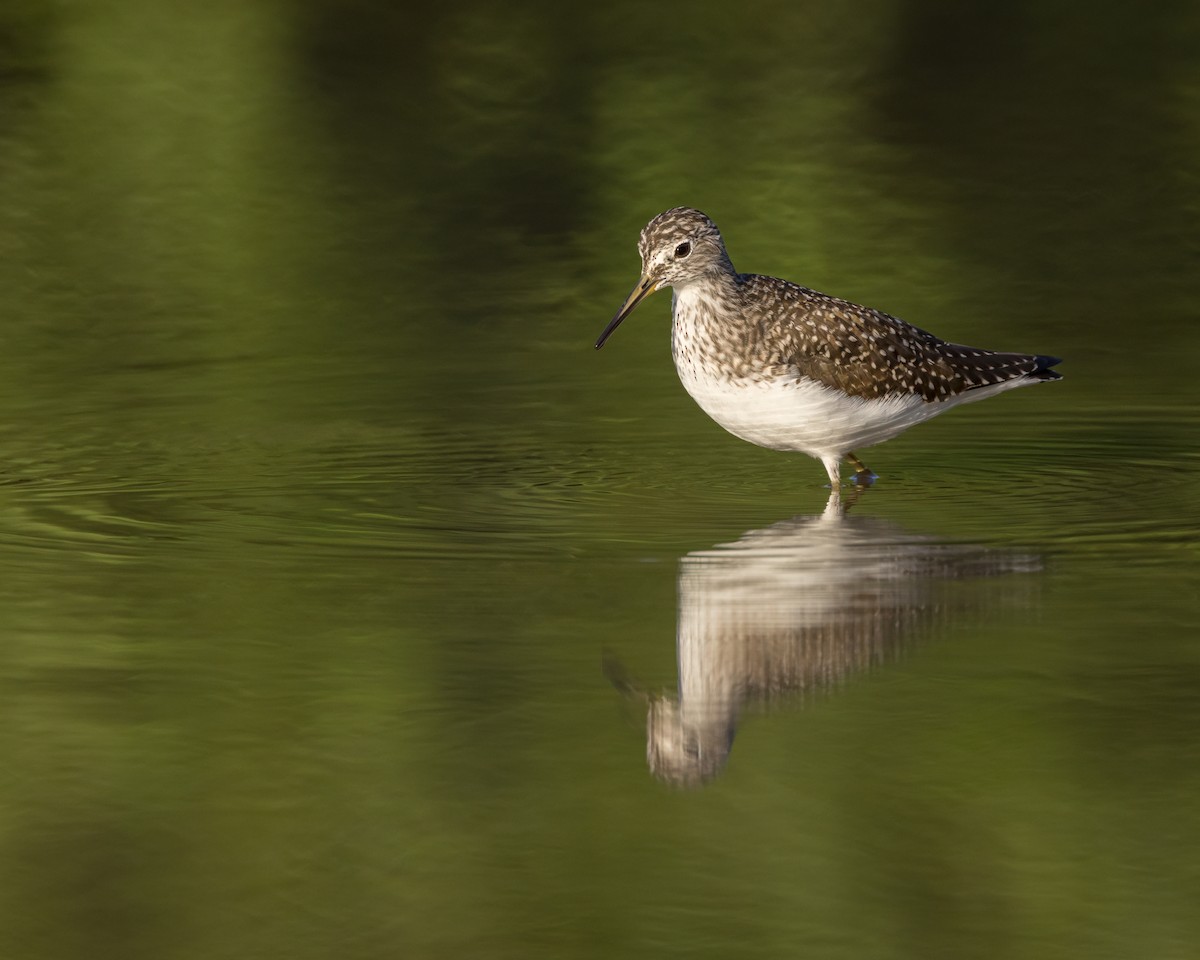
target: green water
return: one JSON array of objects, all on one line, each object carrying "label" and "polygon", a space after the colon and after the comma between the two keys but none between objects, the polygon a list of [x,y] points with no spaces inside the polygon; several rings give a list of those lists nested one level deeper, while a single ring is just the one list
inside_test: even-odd
[{"label": "green water", "polygon": [[[707,7],[446,4],[417,11],[364,2],[8,2],[0,18],[0,956],[18,958],[480,957],[1193,958],[1200,938],[1200,392],[1195,373],[1200,347],[1200,15],[1187,3],[983,6],[893,2]],[[881,479],[830,527],[820,464],[741,443],[710,423],[679,387],[668,355],[666,294],[647,300],[598,355],[590,346],[637,277],[636,232],[655,212],[684,202],[713,215],[740,270],[777,274],[890,311],[954,341],[1061,355],[1065,379],[956,411],[863,455]],[[664,763],[670,717],[687,714],[678,764]]]}]

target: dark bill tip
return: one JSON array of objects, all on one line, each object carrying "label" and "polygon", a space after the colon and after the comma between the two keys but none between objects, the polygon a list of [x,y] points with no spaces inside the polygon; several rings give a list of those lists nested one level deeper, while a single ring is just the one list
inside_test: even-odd
[{"label": "dark bill tip", "polygon": [[654,290],[654,285],[652,279],[643,277],[635,286],[620,309],[603,331],[595,343],[594,348],[598,351],[610,336],[620,324],[634,309],[642,299]]}]

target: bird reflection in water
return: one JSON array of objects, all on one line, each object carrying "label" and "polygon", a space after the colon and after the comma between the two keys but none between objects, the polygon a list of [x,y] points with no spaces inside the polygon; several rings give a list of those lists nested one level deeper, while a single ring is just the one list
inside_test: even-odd
[{"label": "bird reflection in water", "polygon": [[[1038,557],[1007,550],[938,542],[930,537],[908,533],[888,520],[849,515],[835,490],[823,515],[797,517],[746,533],[735,542],[689,553],[681,561],[678,582],[677,656],[678,696],[648,695],[647,758],[654,776],[676,787],[693,788],[712,782],[726,766],[741,713],[751,703],[822,692],[895,657],[916,631],[942,627],[987,603],[975,592],[958,599],[938,587],[945,582],[1040,570]],[[611,656],[605,665],[610,680],[626,694],[645,697]]]}]

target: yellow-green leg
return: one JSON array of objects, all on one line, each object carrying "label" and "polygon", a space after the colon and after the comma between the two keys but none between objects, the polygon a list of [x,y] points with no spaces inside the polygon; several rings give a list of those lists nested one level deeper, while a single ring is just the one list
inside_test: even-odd
[{"label": "yellow-green leg", "polygon": [[855,472],[853,479],[855,483],[869,483],[877,477],[854,453],[850,452],[846,454],[846,458],[854,468]]}]

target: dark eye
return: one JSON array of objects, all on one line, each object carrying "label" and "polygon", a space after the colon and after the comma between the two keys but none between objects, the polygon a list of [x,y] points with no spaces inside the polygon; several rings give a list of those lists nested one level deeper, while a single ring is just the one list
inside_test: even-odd
[{"label": "dark eye", "polygon": [[691,246],[690,242],[683,242],[676,247],[675,252],[675,257],[680,259],[688,256],[691,250]]}]

